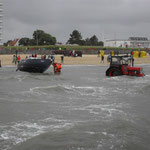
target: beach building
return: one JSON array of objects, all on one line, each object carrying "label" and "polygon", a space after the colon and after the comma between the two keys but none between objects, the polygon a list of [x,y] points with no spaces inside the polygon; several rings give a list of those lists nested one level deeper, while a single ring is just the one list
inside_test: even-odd
[{"label": "beach building", "polygon": [[149,38],[143,37],[129,37],[129,39],[125,40],[118,39],[112,40],[105,40],[104,42],[104,46],[107,47],[122,47],[137,48],[149,48],[150,44],[150,40],[147,39]]},{"label": "beach building", "polygon": [[19,46],[19,40],[21,39],[14,39],[14,40],[9,42],[8,45],[9,46]]},{"label": "beach building", "polygon": [[3,31],[2,33],[3,29],[3,4],[0,0],[0,45],[2,45],[2,35]]}]

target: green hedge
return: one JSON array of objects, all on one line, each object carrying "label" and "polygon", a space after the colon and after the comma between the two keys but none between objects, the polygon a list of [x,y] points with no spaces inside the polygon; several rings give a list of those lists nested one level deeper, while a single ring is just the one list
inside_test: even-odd
[{"label": "green hedge", "polygon": [[2,48],[10,50],[12,49],[17,50],[21,50],[30,49],[28,50],[32,49],[51,50],[59,50],[60,47],[63,51],[65,49],[68,50],[87,50],[89,49],[94,50],[92,49],[97,50],[144,50],[144,48],[126,48],[110,47],[94,46],[80,46],[64,45],[51,45],[47,46],[1,46],[0,48]]}]

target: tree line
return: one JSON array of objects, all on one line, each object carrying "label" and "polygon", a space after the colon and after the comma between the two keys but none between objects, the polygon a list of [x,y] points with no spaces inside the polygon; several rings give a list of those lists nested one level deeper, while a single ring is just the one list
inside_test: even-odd
[{"label": "tree line", "polygon": [[[37,30],[33,32],[33,37],[32,39],[25,37],[20,39],[19,42],[19,46],[34,46],[39,45],[37,46],[48,45],[55,45],[57,42],[56,37],[55,37],[50,34],[46,33],[42,30]],[[98,39],[95,34],[94,36],[93,34],[93,36],[89,38],[83,39],[81,34],[78,30],[74,30],[70,35],[70,37],[68,41],[67,40],[66,44],[76,44],[82,46],[86,46],[84,45],[91,46],[103,46],[103,42],[102,41],[98,41]],[[4,42],[4,46],[9,46],[9,43],[13,40],[10,40],[5,43]]]}]

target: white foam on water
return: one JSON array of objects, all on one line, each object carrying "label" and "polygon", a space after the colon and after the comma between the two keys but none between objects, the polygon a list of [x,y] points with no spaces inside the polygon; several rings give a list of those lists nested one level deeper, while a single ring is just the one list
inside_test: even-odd
[{"label": "white foam on water", "polygon": [[[128,83],[125,82],[127,81],[124,81],[125,86],[127,84],[127,87],[124,86],[120,88],[116,84],[108,87],[104,85],[105,86],[77,86],[68,84],[63,84],[53,85],[41,87],[34,87],[29,89],[31,90],[22,92],[22,94],[26,95],[28,97],[32,96],[30,95],[40,96],[44,95],[47,96],[51,95],[58,96],[62,96],[63,93],[65,96],[65,93],[68,94],[68,99],[71,95],[71,97],[77,97],[75,98],[86,96],[95,97],[95,96],[100,98],[105,99],[105,96],[108,95],[114,95],[115,97],[115,93],[124,94],[131,94],[129,95],[137,94],[136,89],[134,88],[128,88]],[[131,83],[131,82],[129,83],[130,85]],[[118,80],[117,77],[116,79]]]},{"label": "white foam on water", "polygon": [[103,135],[107,135],[107,132],[102,132]]},{"label": "white foam on water", "polygon": [[106,118],[109,119],[117,115],[117,116],[121,116],[125,117],[127,116],[125,112],[122,109],[123,107],[128,107],[128,105],[126,106],[125,105],[120,103],[121,104],[116,103],[118,104],[115,103],[114,104],[110,104],[104,105],[105,104],[93,105],[85,106],[72,108],[72,110],[81,111],[86,111],[90,114],[92,114],[98,117],[100,117],[106,119]]},{"label": "white foam on water", "polygon": [[145,77],[150,77],[150,75],[145,75]]},{"label": "white foam on water", "polygon": [[[129,84],[133,83],[131,82],[127,83],[123,83],[127,86],[120,87],[122,88],[116,86],[112,86],[108,87],[100,86],[99,87],[95,86],[80,86],[61,84],[63,85],[54,85],[42,87],[34,87],[29,89],[31,90],[24,92],[25,95],[26,93],[28,97],[29,96],[28,93],[32,94],[36,96],[38,95],[39,96],[43,95],[47,96],[49,95],[62,96],[62,93],[66,93],[70,95],[67,96],[75,95],[76,98],[82,96],[90,96],[95,97],[95,96],[100,98],[105,99],[105,96],[108,95],[114,95],[115,97],[115,93],[120,94],[129,94],[131,95],[138,94],[138,92],[136,92],[136,88],[132,88],[128,87],[128,83]],[[126,82],[125,80],[124,82]]]},{"label": "white foam on water", "polygon": [[52,85],[52,86],[38,87],[36,87],[30,88],[30,91],[35,92],[33,91],[45,90],[52,89],[63,88],[70,89],[71,87],[63,85]]},{"label": "white foam on water", "polygon": [[[96,77],[94,78],[85,77],[81,77],[82,80],[92,82],[90,83],[96,82],[100,80],[101,79],[97,77],[96,79]],[[96,74],[96,73],[95,72],[95,74]]]},{"label": "white foam on water", "polygon": [[[134,96],[138,94],[139,94],[139,89],[149,83],[150,83],[150,78],[149,78],[150,76],[148,75],[143,77],[126,76],[113,77],[109,78],[105,78],[104,81],[105,82],[109,82],[110,87],[107,87],[107,91],[108,90],[112,92],[126,95]],[[123,86],[120,86],[121,85]]]},{"label": "white foam on water", "polygon": [[5,140],[9,139],[8,134],[9,133],[3,133],[5,134],[1,134],[1,138]]},{"label": "white foam on water", "polygon": [[17,75],[13,77],[18,80],[20,82],[21,82],[28,76],[26,75]]},{"label": "white foam on water", "polygon": [[4,126],[0,126],[0,142],[1,148],[5,149],[5,150],[9,149],[13,146],[20,143],[25,141],[29,139],[44,133],[51,132],[59,130],[66,128],[70,128],[74,125],[72,124],[74,123],[68,122],[65,120],[60,120],[53,118],[47,118],[43,120],[39,120],[37,123],[33,123],[25,121],[18,123],[12,123]]},{"label": "white foam on water", "polygon": [[103,96],[107,94],[108,94],[108,92],[106,88],[102,87],[87,86],[83,87],[73,87],[75,91],[81,95],[82,96]]},{"label": "white foam on water", "polygon": [[84,132],[91,135],[95,135],[96,133],[97,132],[88,131]]},{"label": "white foam on water", "polygon": [[14,76],[10,75],[12,76],[0,76],[0,80],[7,80],[8,81],[14,79],[12,80],[16,80],[20,82],[21,82],[28,76],[26,75],[12,75]]},{"label": "white foam on water", "polygon": [[121,77],[124,77],[122,76],[115,76],[113,77],[109,77],[103,78],[103,81],[109,81],[107,82],[114,81],[120,81]]},{"label": "white foam on water", "polygon": [[26,93],[35,94],[39,96],[42,95],[47,95],[42,91],[39,89],[46,89],[48,87],[33,87],[35,88],[30,88],[30,90],[28,91],[26,91]]},{"label": "white foam on water", "polygon": [[59,95],[62,93],[74,94],[84,96],[86,95],[87,96],[91,95],[90,96],[102,95],[101,96],[108,94],[109,91],[104,88],[104,87],[85,86],[81,87],[83,86],[66,85],[51,85],[53,86],[40,87],[36,87],[30,88],[30,90],[23,93],[27,93],[40,95],[48,95],[55,94],[56,96],[56,92],[58,96]]},{"label": "white foam on water", "polygon": [[[63,92],[67,92],[67,91],[72,89],[71,86],[61,85],[52,85],[52,86],[38,87],[36,87],[30,88],[30,91],[26,91],[32,94],[35,94],[40,96],[41,95],[51,95],[53,92],[56,96],[56,92],[58,96],[60,92],[60,95],[62,91]],[[57,92],[58,90],[59,92]]]}]

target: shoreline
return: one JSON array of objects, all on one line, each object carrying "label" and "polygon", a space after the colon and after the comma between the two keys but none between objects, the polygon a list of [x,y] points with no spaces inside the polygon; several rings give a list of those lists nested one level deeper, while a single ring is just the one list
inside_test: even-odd
[{"label": "shoreline", "polygon": [[[105,55],[104,58],[104,63],[101,63],[101,57],[99,57],[96,55],[82,55],[82,57],[71,57],[65,56],[64,59],[64,63],[61,64],[64,65],[93,65],[106,66],[110,64],[107,61],[107,56],[109,55]],[[0,55],[1,65],[2,66],[16,66],[13,62],[12,64],[13,59],[13,55],[11,54],[9,55]],[[148,55],[144,58],[134,58],[135,60],[135,65],[138,64],[150,64],[150,55]],[[55,62],[61,63],[61,56],[63,55],[55,55]],[[27,54],[20,54],[21,59],[25,59],[26,56],[30,56]],[[38,55],[39,58],[42,55]]]}]

